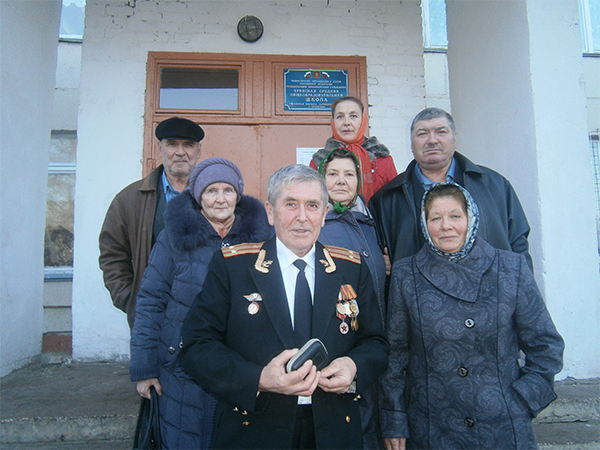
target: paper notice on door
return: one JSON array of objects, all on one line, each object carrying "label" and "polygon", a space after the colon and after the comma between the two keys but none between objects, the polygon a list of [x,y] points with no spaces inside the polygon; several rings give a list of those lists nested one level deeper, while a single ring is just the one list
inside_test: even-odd
[{"label": "paper notice on door", "polygon": [[299,164],[309,165],[311,160],[314,153],[320,149],[319,147],[296,147],[296,163]]}]

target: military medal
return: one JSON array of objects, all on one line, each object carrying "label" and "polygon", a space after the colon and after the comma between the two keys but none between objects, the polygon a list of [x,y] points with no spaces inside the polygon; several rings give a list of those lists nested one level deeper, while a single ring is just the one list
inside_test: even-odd
[{"label": "military medal", "polygon": [[[336,316],[342,321],[339,327],[340,333],[346,335],[351,328],[354,332],[358,330],[358,322],[357,317],[359,313],[359,308],[356,299],[357,295],[352,286],[348,284],[346,285],[342,285],[338,296],[336,308]],[[346,322],[345,318],[350,318],[350,327]]]},{"label": "military medal", "polygon": [[248,312],[250,315],[254,315],[259,312],[260,306],[258,302],[262,301],[262,296],[258,293],[253,293],[249,295],[244,295],[244,296],[247,300],[251,302],[248,307]]},{"label": "military medal", "polygon": [[343,319],[339,327],[340,333],[345,335],[346,334],[348,333],[349,329],[349,328],[345,321]]}]

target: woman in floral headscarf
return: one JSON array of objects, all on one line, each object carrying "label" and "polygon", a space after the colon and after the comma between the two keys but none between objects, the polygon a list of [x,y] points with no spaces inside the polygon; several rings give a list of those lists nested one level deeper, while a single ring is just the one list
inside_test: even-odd
[{"label": "woman in floral headscarf", "polygon": [[[421,223],[427,242],[417,254],[394,263],[390,290],[387,332],[390,343],[389,366],[381,381],[383,395],[380,407],[382,433],[387,449],[472,449],[476,448],[505,449],[532,449],[537,447],[530,420],[556,398],[553,388],[554,377],[561,369],[564,344],[553,323],[523,255],[494,248],[477,235],[479,212],[469,193],[456,183],[441,183],[431,188],[424,196]],[[521,368],[519,361],[520,350],[525,354],[526,362]]]},{"label": "woman in floral headscarf", "polygon": [[358,158],[362,181],[361,192],[364,200],[367,205],[372,195],[398,174],[388,148],[378,141],[377,137],[364,137],[367,126],[368,117],[364,112],[364,106],[360,99],[353,97],[343,97],[335,100],[332,104],[332,120],[331,125],[333,137],[328,139],[324,148],[314,153],[310,166],[317,169],[324,158],[332,150],[339,147],[346,147]]},{"label": "woman in floral headscarf", "polygon": [[[346,148],[337,148],[330,151],[320,163],[319,172],[324,176],[328,192],[330,206],[318,240],[325,245],[335,245],[353,250],[361,254],[370,271],[382,321],[384,323],[385,306],[384,289],[385,291],[386,264],[378,243],[373,220],[359,193],[361,184],[361,174],[358,158]],[[378,428],[377,411],[377,392],[375,387],[372,387],[362,393],[360,406],[363,429],[363,440],[365,449],[377,449],[383,446]]]}]

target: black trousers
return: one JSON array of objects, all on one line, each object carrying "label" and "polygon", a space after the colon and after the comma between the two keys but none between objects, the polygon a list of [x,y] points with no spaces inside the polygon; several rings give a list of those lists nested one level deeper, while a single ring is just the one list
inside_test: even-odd
[{"label": "black trousers", "polygon": [[314,425],[312,410],[312,405],[298,405],[294,429],[294,433],[292,443],[292,450],[312,450],[316,449],[316,445]]}]

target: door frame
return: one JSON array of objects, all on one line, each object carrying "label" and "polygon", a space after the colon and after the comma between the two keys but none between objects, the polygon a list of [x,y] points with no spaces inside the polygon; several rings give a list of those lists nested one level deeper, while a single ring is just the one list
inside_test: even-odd
[{"label": "door frame", "polygon": [[[348,71],[348,95],[360,98],[366,107],[368,103],[366,56],[282,55],[213,53],[171,52],[148,52],[144,127],[143,176],[147,175],[160,164],[160,149],[154,133],[157,124],[166,119],[174,116],[183,117],[200,124],[263,125],[270,124],[329,125],[331,118],[330,111],[283,111],[284,88],[283,83],[283,68],[309,68],[313,70],[323,70],[344,69]],[[159,107],[160,91],[160,75],[162,67],[187,68],[234,69],[239,71],[238,110],[210,110],[164,109]]]}]

